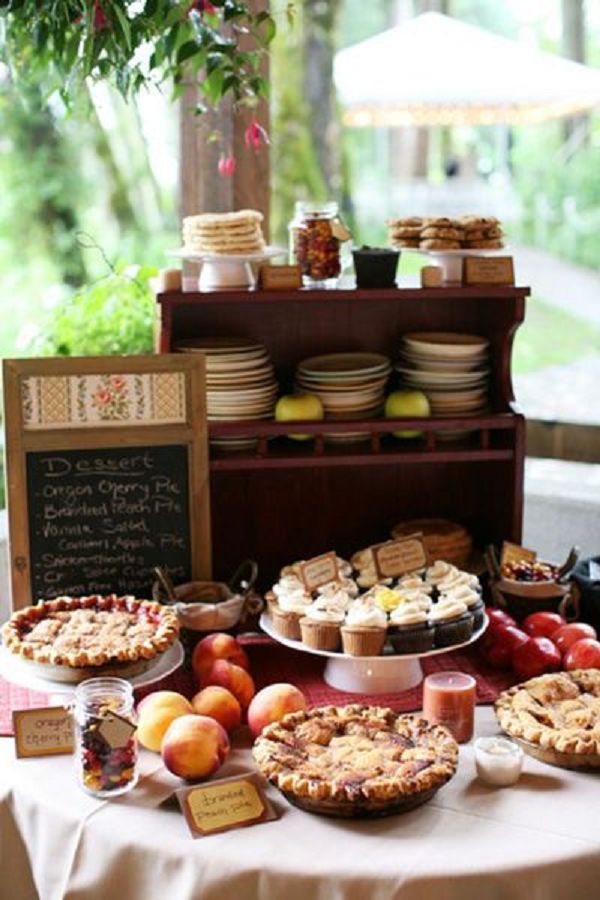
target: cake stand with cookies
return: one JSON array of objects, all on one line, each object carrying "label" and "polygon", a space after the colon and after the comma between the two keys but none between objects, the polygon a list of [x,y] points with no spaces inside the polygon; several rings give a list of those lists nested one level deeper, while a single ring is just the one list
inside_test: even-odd
[{"label": "cake stand with cookies", "polygon": [[255,210],[240,210],[232,213],[211,213],[188,216],[183,219],[183,247],[169,253],[189,262],[199,264],[200,268],[198,287],[199,291],[211,291],[235,288],[249,289],[255,287],[256,281],[255,268],[266,260],[287,254],[286,248],[266,245],[261,226],[263,214]]}]

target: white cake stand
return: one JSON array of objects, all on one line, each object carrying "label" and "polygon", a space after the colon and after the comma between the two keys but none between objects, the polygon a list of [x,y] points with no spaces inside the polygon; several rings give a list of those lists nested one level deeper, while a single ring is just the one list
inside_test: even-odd
[{"label": "white cake stand", "polygon": [[[10,682],[29,689],[44,693],[49,694],[52,702],[61,705],[73,697],[77,684],[52,680],[39,674],[28,667],[27,661],[22,660],[4,647],[0,647],[0,675]],[[169,649],[162,654],[143,672],[138,675],[126,678],[132,685],[134,689],[148,686],[161,680],[179,668],[184,658],[184,651],[180,642],[176,641]]]},{"label": "white cake stand", "polygon": [[424,679],[420,659],[449,652],[474,643],[484,632],[489,622],[486,615],[483,624],[467,641],[447,647],[435,649],[422,654],[401,654],[387,653],[374,657],[353,657],[340,652],[323,651],[311,648],[301,642],[284,638],[275,631],[269,616],[263,612],[259,623],[267,634],[280,643],[292,649],[328,658],[323,677],[327,684],[341,691],[365,694],[392,693],[400,693],[416,686]]},{"label": "white cake stand", "polygon": [[199,291],[209,291],[233,289],[238,288],[249,289],[255,287],[256,279],[254,268],[269,259],[288,254],[287,248],[275,246],[267,246],[263,252],[254,254],[215,254],[190,251],[185,248],[169,251],[168,255],[180,258],[185,261],[191,262],[201,265],[198,286]]},{"label": "white cake stand", "polygon": [[442,280],[444,284],[462,284],[463,259],[467,257],[485,257],[506,254],[509,250],[508,246],[495,249],[465,249],[443,250],[429,250],[410,247],[400,247],[402,253],[412,253],[430,257],[433,264],[439,266],[442,270]]}]

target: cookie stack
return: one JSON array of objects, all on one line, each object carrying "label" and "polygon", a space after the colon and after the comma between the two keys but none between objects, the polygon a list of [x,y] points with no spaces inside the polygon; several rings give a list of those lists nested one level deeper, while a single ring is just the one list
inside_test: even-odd
[{"label": "cookie stack", "polygon": [[503,233],[500,221],[494,217],[480,217],[473,215],[468,215],[461,218],[464,230],[464,235],[462,246],[466,249],[498,249],[503,247]]},{"label": "cookie stack", "polygon": [[391,244],[398,247],[407,247],[418,248],[421,237],[421,230],[423,226],[423,219],[419,217],[407,217],[388,220],[388,237]]},{"label": "cookie stack", "polygon": [[185,217],[183,221],[183,242],[186,249],[196,253],[208,255],[251,255],[264,253],[265,243],[261,227],[263,216],[258,210],[240,210],[232,213],[208,213]]},{"label": "cookie stack", "polygon": [[439,217],[435,218],[425,218],[421,229],[419,249],[432,250],[457,250],[462,248],[465,234],[464,228],[460,220],[451,219],[446,217]]}]

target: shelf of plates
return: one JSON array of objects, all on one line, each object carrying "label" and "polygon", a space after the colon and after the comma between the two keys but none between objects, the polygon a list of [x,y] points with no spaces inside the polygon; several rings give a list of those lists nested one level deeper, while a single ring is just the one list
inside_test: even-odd
[{"label": "shelf of plates", "polygon": [[[292,392],[295,368],[303,359],[318,354],[349,351],[380,352],[396,360],[402,335],[414,331],[452,331],[482,335],[488,339],[490,368],[489,409],[484,415],[410,420],[353,419],[351,430],[366,435],[362,441],[347,444],[335,442],[335,434],[349,432],[348,422],[334,421],[302,423],[302,433],[315,436],[311,441],[289,440],[290,426],[270,420],[210,423],[212,440],[249,438],[244,449],[234,452],[211,446],[211,502],[215,576],[227,577],[245,555],[258,560],[265,585],[270,583],[280,567],[294,558],[306,558],[332,548],[343,554],[387,538],[396,521],[420,516],[441,516],[465,523],[480,544],[494,540],[520,540],[523,496],[524,420],[515,407],[510,368],[513,337],[524,316],[527,287],[445,287],[433,289],[406,288],[378,291],[343,289],[325,291],[177,293],[159,294],[160,325],[157,342],[160,352],[172,352],[179,341],[202,337],[227,336],[248,338],[264,344],[274,365],[281,394]],[[390,432],[418,428],[420,438],[399,441]]]}]

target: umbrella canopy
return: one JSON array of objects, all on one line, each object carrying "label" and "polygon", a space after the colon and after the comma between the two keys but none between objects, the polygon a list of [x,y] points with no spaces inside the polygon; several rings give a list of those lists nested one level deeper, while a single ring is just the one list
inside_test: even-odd
[{"label": "umbrella canopy", "polygon": [[600,105],[600,72],[558,56],[538,51],[480,28],[435,12],[428,12],[337,53],[334,66],[334,78],[342,106],[344,124],[355,126],[452,125],[469,124],[525,124],[574,115]]}]

